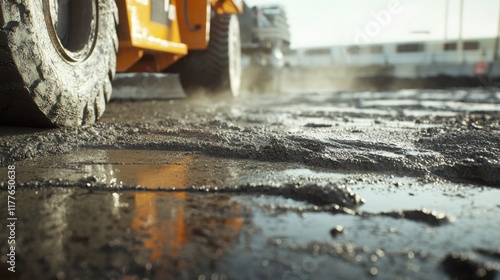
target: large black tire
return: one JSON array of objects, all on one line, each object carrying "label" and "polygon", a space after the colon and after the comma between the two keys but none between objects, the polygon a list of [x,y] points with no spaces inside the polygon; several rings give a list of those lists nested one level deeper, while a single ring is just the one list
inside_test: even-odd
[{"label": "large black tire", "polygon": [[102,115],[112,90],[111,81],[115,74],[118,45],[116,26],[118,19],[118,10],[114,0],[0,0],[0,125],[48,126],[75,126],[92,124]]},{"label": "large black tire", "polygon": [[211,94],[231,96],[235,97],[239,95],[241,80],[241,43],[238,19],[237,15],[217,15],[212,18],[208,49],[201,51],[191,51],[179,64],[179,73],[181,85],[188,96],[201,91]]}]

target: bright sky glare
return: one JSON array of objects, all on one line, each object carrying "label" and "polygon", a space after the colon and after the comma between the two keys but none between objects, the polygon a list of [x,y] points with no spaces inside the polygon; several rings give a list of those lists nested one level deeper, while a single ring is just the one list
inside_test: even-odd
[{"label": "bright sky glare", "polygon": [[[318,0],[245,0],[249,6],[267,4],[280,4],[286,8],[292,33],[292,47],[329,46],[339,44],[353,44],[363,42],[371,43],[397,41],[444,40],[447,25],[447,39],[458,39],[459,29],[460,0]],[[500,0],[463,0],[463,38],[494,37],[498,35],[500,15]],[[383,11],[378,21],[384,24],[377,23],[377,14],[384,10],[390,13],[390,18]],[[448,3],[448,23],[445,25],[446,9],[446,3]],[[389,10],[397,11],[391,14]],[[359,35],[362,31],[366,35]]]}]

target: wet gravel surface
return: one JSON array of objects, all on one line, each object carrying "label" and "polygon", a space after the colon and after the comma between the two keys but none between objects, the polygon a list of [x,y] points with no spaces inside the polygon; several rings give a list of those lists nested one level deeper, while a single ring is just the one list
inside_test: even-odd
[{"label": "wet gravel surface", "polygon": [[[17,180],[16,276],[26,280],[42,274],[42,279],[234,279],[349,279],[378,277],[382,279],[431,279],[453,277],[460,279],[498,279],[500,239],[500,91],[489,89],[407,90],[388,92],[291,92],[286,94],[245,96],[237,100],[214,100],[203,96],[193,99],[116,100],[109,105],[101,122],[91,127],[51,129],[0,127],[0,188],[7,190],[7,165],[15,164]],[[0,242],[2,279],[14,275],[7,272],[7,242]],[[1,191],[0,198],[6,206],[7,192]],[[8,213],[0,210],[0,219],[5,221]],[[4,226],[0,234],[8,236]]]}]

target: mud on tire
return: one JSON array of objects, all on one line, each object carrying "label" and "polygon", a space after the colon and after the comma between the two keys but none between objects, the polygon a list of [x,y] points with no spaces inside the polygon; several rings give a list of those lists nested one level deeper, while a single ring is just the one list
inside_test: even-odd
[{"label": "mud on tire", "polygon": [[74,126],[92,124],[103,114],[105,106],[111,95],[111,81],[115,73],[116,65],[116,53],[118,49],[118,40],[116,32],[118,13],[115,1],[91,0],[0,0],[0,125],[51,126]]},{"label": "mud on tire", "polygon": [[202,51],[192,51],[184,58],[179,63],[179,74],[181,83],[187,95],[191,95],[201,90],[211,94],[233,96],[235,97],[239,95],[241,80],[241,43],[238,19],[236,15],[225,14],[212,17],[209,44],[207,49]]}]

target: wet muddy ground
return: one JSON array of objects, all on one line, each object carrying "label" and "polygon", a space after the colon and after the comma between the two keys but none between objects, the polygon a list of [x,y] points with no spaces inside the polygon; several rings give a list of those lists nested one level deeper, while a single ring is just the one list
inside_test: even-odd
[{"label": "wet muddy ground", "polygon": [[165,98],[131,99],[139,92],[154,91],[155,77],[134,87],[127,84],[127,91],[110,104],[100,124],[83,128],[41,129],[0,127],[0,192],[2,226],[8,220],[8,165],[15,165],[16,178],[15,209],[16,273],[9,272],[8,231],[2,227],[0,279],[185,279],[357,279],[368,278],[391,279],[500,279],[500,91],[491,89],[407,90],[384,92],[357,92],[296,90],[281,94],[247,95],[236,100],[212,99],[203,96],[193,99],[179,99],[179,91],[173,90]]}]

